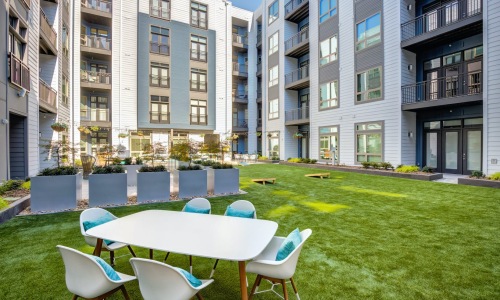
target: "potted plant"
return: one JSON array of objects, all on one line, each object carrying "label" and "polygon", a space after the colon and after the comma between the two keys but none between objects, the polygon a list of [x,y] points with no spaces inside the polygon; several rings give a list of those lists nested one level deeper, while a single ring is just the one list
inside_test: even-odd
[{"label": "potted plant", "polygon": [[91,207],[107,205],[111,204],[115,205],[126,204],[128,199],[127,196],[127,175],[125,169],[120,165],[110,165],[105,167],[99,166],[95,167],[89,177],[89,206]]},{"label": "potted plant", "polygon": [[256,132],[256,136],[259,137],[262,135],[262,132],[258,131],[260,132]]},{"label": "potted plant", "polygon": [[100,127],[98,126],[90,126],[89,128],[92,132],[96,132],[100,130]]},{"label": "potted plant", "polygon": [[138,170],[136,171],[137,175],[137,202],[140,203],[148,201],[168,201],[170,198],[170,174],[162,164],[158,166],[143,166]]},{"label": "potted plant", "polygon": [[64,123],[56,122],[57,123],[53,123],[51,126],[52,129],[57,132],[63,132],[67,130],[68,129],[68,125]]},{"label": "potted plant", "polygon": [[91,133],[91,131],[88,127],[84,126],[79,126],[78,129],[79,130],[81,134],[87,135]]},{"label": "potted plant", "polygon": [[300,139],[303,137],[303,134],[299,132],[296,132],[293,136],[295,137],[293,138]]},{"label": "potted plant", "polygon": [[118,136],[120,138],[127,138],[128,136],[128,134],[126,133],[119,133]]},{"label": "potted plant", "polygon": [[210,168],[207,168],[207,179],[208,191],[216,195],[222,194],[235,193],[239,193],[239,169],[233,168],[233,164],[217,163],[213,163]]},{"label": "potted plant", "polygon": [[192,141],[185,141],[187,142],[178,143],[173,145],[170,150],[170,158],[190,163],[186,166],[180,166],[174,173],[173,179],[174,189],[178,191],[178,198],[203,197],[207,195],[207,171],[202,169],[201,165],[191,165],[193,156],[198,152],[198,144]]}]

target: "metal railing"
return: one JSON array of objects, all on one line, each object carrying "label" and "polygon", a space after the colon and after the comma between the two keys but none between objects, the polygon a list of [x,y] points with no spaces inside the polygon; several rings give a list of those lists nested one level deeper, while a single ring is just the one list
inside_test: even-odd
[{"label": "metal railing", "polygon": [[98,72],[94,71],[85,70],[81,70],[80,72],[80,76],[81,82],[91,83],[106,84],[111,84],[111,73]]},{"label": "metal railing", "polygon": [[170,20],[170,9],[168,6],[167,8],[154,6],[150,6],[150,16],[151,16],[168,20]]},{"label": "metal railing", "polygon": [[207,123],[207,115],[194,114],[190,114],[190,124],[195,125],[206,125]]},{"label": "metal railing", "polygon": [[81,0],[81,5],[84,7],[100,11],[108,13],[112,13],[111,12],[112,3],[108,1],[102,0]]},{"label": "metal railing", "polygon": [[259,62],[257,64],[257,73],[262,73],[262,64],[263,63]]},{"label": "metal railing", "polygon": [[309,29],[310,28],[306,27],[291,37],[286,41],[285,42],[285,51],[286,51],[303,42],[309,39]]},{"label": "metal railing", "polygon": [[45,103],[55,109],[57,109],[57,104],[56,106],[57,100],[57,91],[51,87],[41,79],[39,79],[39,97],[40,101]]},{"label": "metal railing", "polygon": [[190,89],[191,91],[206,92],[207,90],[207,83],[206,81],[194,80],[190,80]]},{"label": "metal railing", "polygon": [[207,61],[207,53],[206,51],[202,51],[197,49],[191,49],[191,57],[190,55],[191,60],[193,60],[205,62]]},{"label": "metal railing", "polygon": [[168,76],[155,75],[151,74],[150,77],[150,86],[157,87],[164,87],[169,88],[170,86],[170,77]]},{"label": "metal railing", "polygon": [[233,71],[236,72],[237,72],[243,75],[247,75],[247,66],[246,64],[242,64],[235,62],[233,64]]},{"label": "metal railing", "polygon": [[232,41],[233,43],[237,43],[246,45],[247,43],[247,38],[246,36],[234,33],[233,33],[232,37]]},{"label": "metal railing", "polygon": [[10,82],[15,85],[22,88],[27,89],[25,90],[30,91],[30,71],[29,67],[25,64],[17,57],[13,53],[9,53],[9,63],[10,69],[9,73],[10,75]]},{"label": "metal railing", "polygon": [[257,127],[262,127],[262,119],[258,118],[257,121]]},{"label": "metal railing", "polygon": [[81,37],[81,46],[85,46],[91,48],[106,50],[111,50],[111,40],[106,37],[92,35],[88,35],[82,34]]},{"label": "metal railing", "polygon": [[109,109],[107,108],[90,108],[87,106],[85,106],[80,108],[80,115],[81,120],[91,121],[98,122],[108,122],[110,121],[109,114]]},{"label": "metal railing", "polygon": [[307,106],[304,107],[290,110],[285,112],[285,121],[293,121],[304,120],[309,119],[309,107]]},{"label": "metal railing", "polygon": [[452,76],[444,77],[421,82],[414,84],[402,86],[402,104],[410,104],[419,102],[436,100],[461,96],[476,95],[482,93],[482,71]]},{"label": "metal railing", "polygon": [[237,102],[244,103],[248,102],[248,95],[246,94],[239,94],[233,93],[233,102]]},{"label": "metal railing", "polygon": [[290,13],[292,12],[300,6],[300,5],[304,2],[309,0],[290,0],[285,6],[285,16]]},{"label": "metal railing", "polygon": [[299,80],[304,79],[309,77],[309,65],[306,65],[285,75],[285,85],[292,83]]},{"label": "metal railing", "polygon": [[449,26],[458,22],[464,20],[482,13],[482,0],[457,0],[445,4],[432,11],[422,15],[401,25],[401,40],[404,41],[441,28]]},{"label": "metal railing", "polygon": [[257,93],[257,99],[262,99],[262,90],[259,90],[258,88]]},{"label": "metal railing", "polygon": [[170,55],[170,49],[169,45],[165,44],[161,44],[156,42],[151,41],[150,44],[150,52],[153,53],[164,55]]},{"label": "metal railing", "polygon": [[248,119],[233,119],[233,127],[244,128],[248,128]]},{"label": "metal railing", "polygon": [[49,22],[45,14],[41,8],[40,10],[40,28],[41,30],[45,35],[48,39],[50,44],[55,48],[53,49],[57,49],[57,34],[55,30]]},{"label": "metal railing", "polygon": [[257,44],[261,43],[262,41],[262,32],[258,32],[257,35]]},{"label": "metal railing", "polygon": [[169,122],[170,117],[170,113],[152,112],[150,112],[150,123],[159,123],[168,124]]}]

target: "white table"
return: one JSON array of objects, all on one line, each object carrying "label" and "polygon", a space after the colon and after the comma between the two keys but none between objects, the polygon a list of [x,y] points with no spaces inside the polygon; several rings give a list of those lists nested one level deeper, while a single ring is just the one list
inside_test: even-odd
[{"label": "white table", "polygon": [[103,239],[124,243],[144,248],[195,256],[226,260],[238,261],[239,267],[241,294],[241,299],[247,299],[248,296],[246,282],[245,262],[254,258],[262,252],[269,243],[277,230],[278,224],[273,221],[191,213],[157,210],[148,210],[117,219],[88,230],[86,234],[98,238],[95,254],[100,256]]}]

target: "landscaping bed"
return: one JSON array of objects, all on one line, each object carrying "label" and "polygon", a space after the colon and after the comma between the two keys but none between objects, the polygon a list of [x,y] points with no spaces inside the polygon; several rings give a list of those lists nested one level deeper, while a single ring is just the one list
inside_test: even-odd
[{"label": "landscaping bed", "polygon": [[494,180],[485,179],[471,178],[458,178],[458,184],[476,186],[483,187],[487,187],[500,189],[500,181]]},{"label": "landscaping bed", "polygon": [[0,187],[0,224],[9,220],[18,214],[25,209],[30,206],[30,181],[16,180],[10,180],[3,183]]}]

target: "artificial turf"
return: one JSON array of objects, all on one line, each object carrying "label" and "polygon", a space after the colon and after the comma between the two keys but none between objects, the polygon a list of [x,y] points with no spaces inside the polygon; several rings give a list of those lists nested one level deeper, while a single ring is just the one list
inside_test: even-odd
[{"label": "artificial turf", "polygon": [[[213,214],[223,214],[228,204],[237,199],[245,199],[254,203],[259,218],[273,220],[279,224],[277,235],[286,235],[295,228],[312,228],[313,234],[304,246],[294,278],[302,299],[500,299],[500,190],[331,171],[331,179],[305,178],[311,169],[279,165],[266,165],[241,166],[239,186],[249,194],[210,199]],[[1,278],[0,283],[0,299],[68,299],[72,297],[65,287],[63,262],[55,246],[60,244],[91,253],[93,249],[86,245],[80,233],[78,211],[55,214],[19,217],[0,225]],[[215,273],[215,282],[201,292],[205,299],[239,299],[238,265],[233,262],[220,262]],[[108,209],[117,216],[124,216],[139,211],[151,209],[181,210],[185,201],[113,208]],[[207,279],[214,261],[203,258],[194,258],[194,276]],[[117,251],[116,270],[132,274],[128,250]],[[188,269],[188,257],[171,253],[167,263]],[[263,185],[251,182],[251,178],[277,177],[277,185]],[[134,282],[126,285],[132,299],[141,299],[138,283]],[[273,293],[259,294],[255,299],[277,299]],[[139,256],[147,257],[147,250],[136,249]],[[155,258],[161,260],[165,254],[157,252]],[[253,284],[255,275],[248,275],[249,283]],[[108,299],[123,299],[120,293]],[[289,293],[294,300],[292,289],[288,286]]]}]

